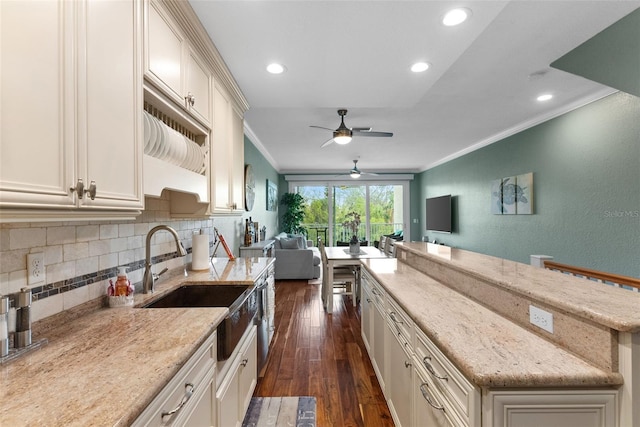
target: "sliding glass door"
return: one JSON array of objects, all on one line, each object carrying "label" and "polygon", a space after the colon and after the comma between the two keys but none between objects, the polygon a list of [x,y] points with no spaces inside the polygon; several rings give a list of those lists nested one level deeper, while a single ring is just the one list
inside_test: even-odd
[{"label": "sliding glass door", "polygon": [[290,191],[297,191],[305,198],[305,215],[303,226],[307,232],[307,237],[315,242],[320,238],[327,245],[335,246],[349,241],[351,237],[351,231],[343,225],[349,213],[354,212],[360,215],[361,223],[357,232],[357,236],[361,241],[371,245],[378,241],[382,235],[405,232],[408,214],[408,184],[348,183],[304,183],[292,184]]}]

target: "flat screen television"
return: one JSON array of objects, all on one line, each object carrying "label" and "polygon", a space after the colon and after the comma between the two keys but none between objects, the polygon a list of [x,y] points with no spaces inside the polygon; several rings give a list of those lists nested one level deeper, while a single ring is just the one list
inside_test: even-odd
[{"label": "flat screen television", "polygon": [[445,196],[434,197],[426,199],[426,230],[447,233],[452,233],[451,196],[452,195],[443,195]]}]

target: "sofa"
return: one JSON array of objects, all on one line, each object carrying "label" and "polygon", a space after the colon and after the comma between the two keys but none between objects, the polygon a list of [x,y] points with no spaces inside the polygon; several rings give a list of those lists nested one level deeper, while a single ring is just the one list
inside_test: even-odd
[{"label": "sofa", "polygon": [[275,280],[288,279],[315,279],[320,277],[321,263],[321,255],[318,248],[313,246],[313,242],[302,236],[281,233],[278,235],[274,236],[275,276]]}]

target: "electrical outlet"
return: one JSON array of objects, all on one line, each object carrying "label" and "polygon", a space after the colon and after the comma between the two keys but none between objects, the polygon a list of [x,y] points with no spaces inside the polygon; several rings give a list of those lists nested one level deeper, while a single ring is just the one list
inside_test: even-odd
[{"label": "electrical outlet", "polygon": [[552,313],[546,311],[532,305],[529,306],[530,316],[530,323],[543,329],[550,333],[553,333],[553,317]]},{"label": "electrical outlet", "polygon": [[27,255],[27,263],[28,285],[30,286],[46,282],[45,281],[45,270],[43,256],[43,252],[39,252],[37,253],[31,253]]}]

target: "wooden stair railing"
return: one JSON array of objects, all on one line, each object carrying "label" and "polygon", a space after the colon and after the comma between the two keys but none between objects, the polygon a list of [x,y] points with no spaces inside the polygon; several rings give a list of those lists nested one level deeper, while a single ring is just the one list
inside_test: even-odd
[{"label": "wooden stair railing", "polygon": [[626,289],[636,292],[640,292],[640,279],[632,277],[626,276],[579,267],[563,264],[548,260],[544,260],[544,264],[545,268],[551,270],[578,277],[584,278],[606,284],[621,288],[626,287]]}]

